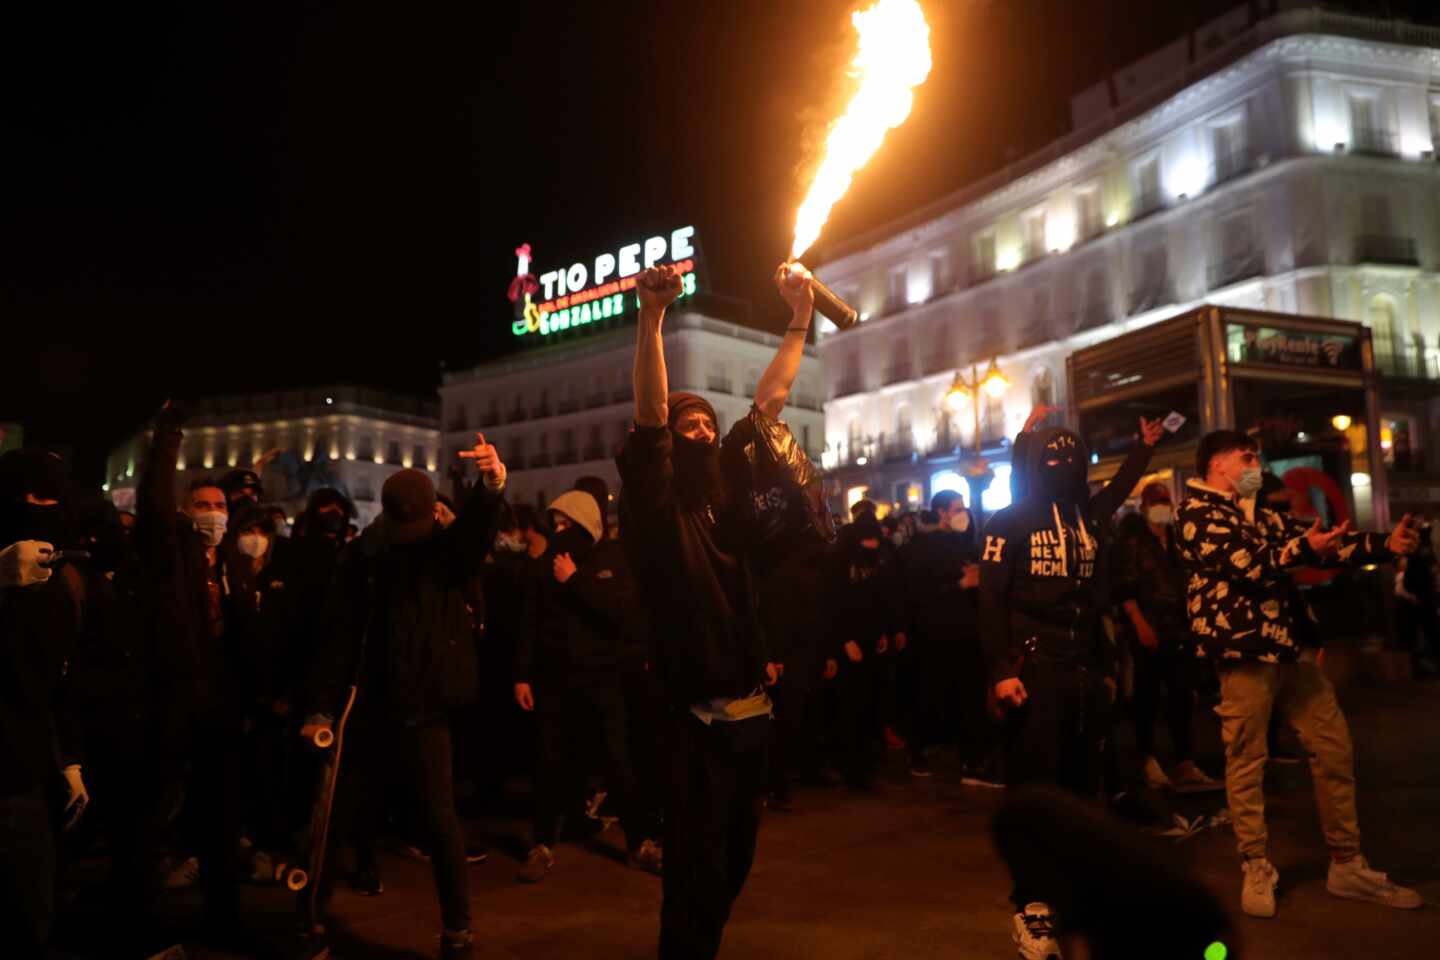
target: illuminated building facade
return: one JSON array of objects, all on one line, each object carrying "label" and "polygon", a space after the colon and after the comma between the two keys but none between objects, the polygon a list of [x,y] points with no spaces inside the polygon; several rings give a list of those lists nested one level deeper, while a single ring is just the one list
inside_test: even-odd
[{"label": "illuminated building facade", "polygon": [[[632,325],[601,331],[554,346],[517,353],[463,372],[446,374],[440,390],[446,456],[472,443],[477,430],[495,444],[509,469],[509,500],[545,506],[583,475],[601,475],[616,493],[620,485],[613,459],[634,422],[633,371],[635,332]],[[704,315],[682,302],[666,316],[664,344],[670,390],[695,392],[710,401],[716,409],[722,434],[748,413],[760,375],[776,353],[781,337]],[[782,417],[818,463],[823,439],[824,418],[820,401],[822,378],[815,347],[807,346],[798,377]]]},{"label": "illuminated building facade", "polygon": [[[281,451],[263,471],[264,502],[281,504],[293,522],[312,490],[328,486],[343,491],[355,504],[361,528],[381,512],[380,494],[384,481],[398,469],[414,467],[428,472],[437,485],[441,482],[439,408],[436,401],[349,386],[206,398],[194,406],[185,426],[185,438],[176,472],[177,489],[183,493],[196,476],[220,477],[233,468],[250,468],[259,457],[272,450]],[[118,507],[133,510],[135,490],[152,433],[144,429],[112,452],[107,463],[107,491]]]},{"label": "illuminated building facade", "polygon": [[1004,395],[982,399],[979,440],[997,478],[984,498],[990,510],[1007,503],[1008,444],[1035,404],[1065,406],[1067,358],[1076,350],[1142,328],[1203,303],[1363,322],[1370,329],[1381,386],[1381,428],[1392,501],[1424,502],[1440,469],[1440,274],[1440,170],[1435,155],[1440,128],[1440,29],[1354,16],[1279,2],[1258,18],[1245,5],[1072,98],[1073,133],[994,175],[876,231],[829,248],[819,274],[862,312],[863,323],[842,333],[822,321],[818,344],[825,371],[826,463],[836,504],[864,493],[880,501],[917,506],[942,486],[963,490],[975,440],[972,412],[941,405],[956,369],[985,371],[993,358],[1012,385]]}]

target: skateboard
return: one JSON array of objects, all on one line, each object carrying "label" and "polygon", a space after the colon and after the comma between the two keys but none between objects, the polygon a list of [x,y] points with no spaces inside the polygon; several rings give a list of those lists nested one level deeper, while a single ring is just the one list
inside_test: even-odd
[{"label": "skateboard", "polygon": [[313,747],[324,753],[311,814],[305,850],[301,853],[302,864],[289,868],[284,879],[287,887],[299,895],[301,912],[310,929],[317,929],[323,924],[320,914],[319,893],[321,874],[326,868],[325,860],[336,786],[338,782],[346,729],[357,695],[357,686],[350,686],[343,709],[333,728],[321,727],[308,737]]}]

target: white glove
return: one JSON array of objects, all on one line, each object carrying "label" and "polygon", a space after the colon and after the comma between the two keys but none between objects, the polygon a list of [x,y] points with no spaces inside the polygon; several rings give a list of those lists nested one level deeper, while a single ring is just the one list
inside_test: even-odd
[{"label": "white glove", "polygon": [[89,796],[81,775],[81,767],[77,763],[64,767],[63,772],[67,785],[68,795],[63,817],[63,829],[68,832],[78,823],[89,803]]},{"label": "white glove", "polygon": [[13,543],[0,551],[0,588],[23,587],[46,582],[53,572],[42,564],[48,562],[54,552],[53,544],[42,541],[26,540]]}]

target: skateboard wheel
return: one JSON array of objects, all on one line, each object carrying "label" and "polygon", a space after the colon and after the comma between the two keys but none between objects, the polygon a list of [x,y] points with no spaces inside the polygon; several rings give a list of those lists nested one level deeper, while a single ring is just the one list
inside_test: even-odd
[{"label": "skateboard wheel", "polygon": [[334,734],[332,729],[328,727],[322,727],[313,734],[312,741],[317,748],[322,749],[327,749],[333,745],[334,739]]},{"label": "skateboard wheel", "polygon": [[309,880],[308,873],[303,869],[299,867],[293,867],[285,874],[285,883],[288,889],[297,892],[304,889],[308,884]]}]

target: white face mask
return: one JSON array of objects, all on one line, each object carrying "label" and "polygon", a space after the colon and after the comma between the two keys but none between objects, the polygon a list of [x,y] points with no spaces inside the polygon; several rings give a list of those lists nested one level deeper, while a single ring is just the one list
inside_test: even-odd
[{"label": "white face mask", "polygon": [[195,514],[193,518],[193,523],[196,530],[204,540],[207,547],[217,547],[223,539],[228,525],[228,514],[218,511],[208,511]]},{"label": "white face mask", "polygon": [[952,531],[958,533],[966,533],[970,527],[970,516],[967,510],[962,510],[951,515],[949,519],[949,526]]},{"label": "white face mask", "polygon": [[269,545],[267,537],[262,534],[244,534],[237,537],[237,547],[241,553],[253,559],[258,559],[264,555]]},{"label": "white face mask", "polygon": [[523,537],[515,537],[497,536],[495,543],[495,547],[497,551],[506,551],[514,553],[519,553],[524,552],[529,548]]},{"label": "white face mask", "polygon": [[1147,511],[1147,519],[1151,524],[1158,525],[1168,525],[1171,521],[1173,517],[1173,511],[1171,505],[1156,505],[1150,507]]},{"label": "white face mask", "polygon": [[894,546],[899,547],[903,547],[906,541],[904,533],[900,531],[897,531],[891,535],[891,540]]},{"label": "white face mask", "polygon": [[1253,496],[1258,493],[1263,483],[1262,471],[1258,468],[1244,468],[1234,482],[1234,486],[1240,497],[1245,498]]}]

